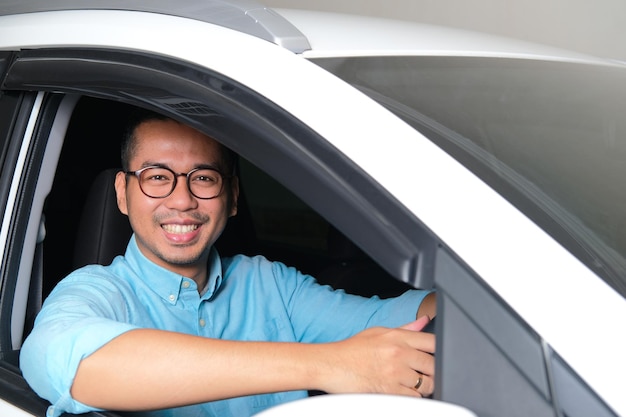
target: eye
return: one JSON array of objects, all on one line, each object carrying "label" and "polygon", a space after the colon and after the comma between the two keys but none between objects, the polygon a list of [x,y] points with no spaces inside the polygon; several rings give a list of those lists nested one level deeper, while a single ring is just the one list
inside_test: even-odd
[{"label": "eye", "polygon": [[155,182],[155,183],[160,182],[172,182],[172,174],[168,170],[160,168],[152,168],[145,171],[142,176],[144,181]]},{"label": "eye", "polygon": [[216,171],[210,170],[202,170],[194,172],[191,177],[191,181],[199,185],[208,186],[219,183],[220,179],[220,175]]}]

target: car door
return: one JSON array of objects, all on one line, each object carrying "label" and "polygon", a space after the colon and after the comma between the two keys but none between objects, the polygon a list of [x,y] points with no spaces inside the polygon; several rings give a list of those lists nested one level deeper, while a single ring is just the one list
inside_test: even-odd
[{"label": "car door", "polygon": [[[415,284],[418,278],[427,282],[433,268],[424,254],[434,250],[434,240],[412,215],[369,175],[308,126],[258,93],[225,75],[183,60],[152,53],[137,53],[111,48],[42,48],[7,53],[2,93],[11,109],[7,138],[3,172],[8,172],[3,198],[6,203],[3,228],[6,237],[2,269],[2,321],[3,383],[8,389],[2,392],[3,400],[35,415],[44,415],[47,404],[33,393],[19,374],[18,353],[22,341],[27,334],[43,297],[61,276],[72,251],[73,236],[68,225],[60,226],[54,221],[60,204],[72,211],[80,206],[80,195],[99,171],[115,163],[119,143],[109,137],[94,135],[115,123],[115,119],[126,106],[148,107],[185,122],[221,140],[257,168],[276,180],[315,211],[374,256],[386,272],[401,280]],[[77,121],[85,121],[85,108],[94,118],[93,136],[74,135],[76,142],[71,150],[68,140]],[[94,101],[111,105],[96,109],[84,103]],[[67,177],[73,179],[66,188],[58,183]]]}]

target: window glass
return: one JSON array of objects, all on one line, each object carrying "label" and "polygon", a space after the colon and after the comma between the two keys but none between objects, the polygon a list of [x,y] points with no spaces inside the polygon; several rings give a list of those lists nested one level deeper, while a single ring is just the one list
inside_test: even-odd
[{"label": "window glass", "polygon": [[267,244],[286,246],[305,251],[326,252],[328,222],[293,194],[258,168],[243,159],[240,164],[240,175],[244,186],[242,190],[245,194],[252,216],[257,238]]},{"label": "window glass", "polygon": [[375,57],[371,58],[320,59],[315,62],[349,82],[386,106],[437,143],[500,192],[624,295],[626,291],[626,198],[623,180],[626,176],[626,120],[622,111],[626,108],[626,72],[622,67],[509,59],[433,57]]}]

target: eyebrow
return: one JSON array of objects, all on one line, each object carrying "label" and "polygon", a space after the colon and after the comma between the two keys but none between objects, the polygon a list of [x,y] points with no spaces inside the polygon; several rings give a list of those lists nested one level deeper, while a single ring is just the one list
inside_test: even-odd
[{"label": "eyebrow", "polygon": [[[203,164],[198,164],[194,166],[189,170],[198,169],[209,169],[217,171],[223,173],[219,163],[201,163]],[[158,167],[167,168],[175,172],[177,171],[165,163],[156,162],[150,161],[145,161],[140,168],[151,167]]]}]

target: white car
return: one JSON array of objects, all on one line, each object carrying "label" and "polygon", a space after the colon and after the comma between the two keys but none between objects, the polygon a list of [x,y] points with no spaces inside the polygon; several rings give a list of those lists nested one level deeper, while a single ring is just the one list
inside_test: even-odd
[{"label": "white car", "polygon": [[521,42],[437,27],[359,17],[292,10],[271,10],[253,1],[185,0],[0,0],[0,206],[4,211],[0,232],[0,416],[45,415],[48,403],[31,391],[18,370],[18,352],[44,296],[66,273],[88,262],[108,262],[128,237],[101,218],[109,214],[105,201],[87,193],[99,173],[118,166],[118,150],[124,116],[133,105],[157,110],[216,137],[240,155],[242,188],[247,206],[231,226],[238,236],[220,250],[264,254],[316,275],[320,281],[363,295],[391,296],[411,286],[438,290],[436,385],[434,399],[318,395],[305,400],[325,407],[303,406],[309,413],[289,411],[290,415],[345,415],[347,408],[363,415],[532,416],[626,416],[626,401],[622,378],[626,373],[626,339],[620,324],[626,315],[626,68],[625,64]]}]

